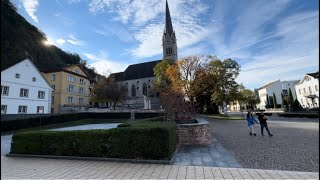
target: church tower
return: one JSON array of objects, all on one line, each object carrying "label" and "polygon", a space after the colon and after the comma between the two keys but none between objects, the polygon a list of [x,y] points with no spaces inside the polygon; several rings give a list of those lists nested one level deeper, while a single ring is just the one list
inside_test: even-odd
[{"label": "church tower", "polygon": [[162,40],[163,52],[163,59],[171,60],[176,61],[178,60],[177,52],[177,48],[175,32],[173,29],[172,23],[171,20],[170,13],[167,0],[166,1],[166,8],[165,23],[165,27]]}]

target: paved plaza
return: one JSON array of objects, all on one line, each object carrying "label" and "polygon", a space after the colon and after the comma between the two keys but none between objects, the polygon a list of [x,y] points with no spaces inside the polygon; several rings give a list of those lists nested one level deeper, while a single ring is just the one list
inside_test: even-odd
[{"label": "paved plaza", "polygon": [[210,123],[211,130],[213,135],[222,145],[226,149],[227,149],[244,168],[251,168],[264,169],[279,170],[308,171],[319,172],[319,119],[315,118],[286,118],[274,116],[270,116],[268,122],[270,131],[275,135],[273,137],[269,137],[265,131],[265,136],[261,136],[260,125],[255,125],[255,129],[257,133],[257,137],[249,135],[249,129],[246,121],[228,120],[221,120],[206,118]]},{"label": "paved plaza", "polygon": [[31,158],[13,157],[7,157],[1,156],[1,179],[319,179],[319,173],[311,172],[278,171],[274,170],[249,169],[237,168],[224,168],[200,166],[167,165],[151,164],[126,163],[99,161],[68,160],[58,159]]}]

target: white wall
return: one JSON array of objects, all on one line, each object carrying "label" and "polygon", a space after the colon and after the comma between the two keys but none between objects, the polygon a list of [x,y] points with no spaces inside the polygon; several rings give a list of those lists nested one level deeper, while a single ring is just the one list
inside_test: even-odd
[{"label": "white wall", "polygon": [[264,88],[258,90],[258,92],[260,100],[260,104],[257,105],[257,108],[261,109],[265,109],[266,104],[267,100],[267,95],[273,97],[273,93],[274,93],[277,101],[277,104],[281,104],[282,100],[281,94],[282,90],[282,88],[280,80],[278,80],[268,85]]},{"label": "white wall", "polygon": [[[312,102],[313,101],[309,98],[304,97],[313,94],[319,97],[319,80],[312,77],[313,76],[306,75],[299,83],[295,85],[296,92],[297,96],[297,98],[302,107],[307,107],[311,108],[313,107]],[[319,107],[319,98],[316,98],[313,102],[317,104],[314,104],[315,107]],[[311,80],[308,81],[304,78],[309,77],[310,77]],[[309,91],[309,86],[311,89],[311,94]],[[317,85],[317,90],[316,88]],[[304,91],[305,88],[305,93]],[[300,89],[300,93],[299,91]]]},{"label": "white wall", "polygon": [[[18,114],[18,107],[21,105],[27,106],[27,114],[33,114],[37,113],[37,106],[44,106],[44,113],[51,113],[51,96],[52,90],[51,88],[41,74],[29,60],[25,60],[15,65],[8,68],[1,72],[1,86],[9,86],[9,92],[8,96],[1,95],[1,105],[7,105],[7,114]],[[28,97],[20,97],[20,88],[29,89]],[[45,99],[38,99],[38,91],[45,91]],[[16,72],[20,74],[20,78],[18,80],[15,76]],[[33,82],[33,77],[36,77],[36,82]]]}]

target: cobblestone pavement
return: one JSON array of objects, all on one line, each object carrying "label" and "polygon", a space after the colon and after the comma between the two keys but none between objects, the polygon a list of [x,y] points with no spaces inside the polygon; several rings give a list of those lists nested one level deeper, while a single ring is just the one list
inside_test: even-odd
[{"label": "cobblestone pavement", "polygon": [[268,123],[270,131],[275,136],[269,137],[265,131],[265,136],[261,136],[260,125],[255,125],[255,129],[257,133],[257,137],[249,135],[249,129],[245,120],[219,120],[210,118],[206,118],[210,123],[210,127],[214,137],[221,143],[223,147],[230,151],[241,165],[245,168],[267,169],[276,170],[306,171],[319,172],[319,119],[317,123],[314,119],[306,119],[308,118],[297,120],[296,117],[293,121],[288,118],[278,118],[276,116],[268,118],[270,119]]},{"label": "cobblestone pavement", "polygon": [[215,167],[193,166],[168,165],[121,163],[117,162],[95,161],[71,160],[55,159],[33,158],[9,157],[1,156],[1,179],[319,179],[319,173],[311,172],[282,171],[272,170],[247,169],[239,168],[219,168]]},{"label": "cobblestone pavement", "polygon": [[212,144],[208,146],[200,147],[187,147],[179,148],[179,150],[174,160],[174,165],[186,165],[199,166],[220,167],[241,168],[243,168],[242,167],[232,155],[214,138]]}]

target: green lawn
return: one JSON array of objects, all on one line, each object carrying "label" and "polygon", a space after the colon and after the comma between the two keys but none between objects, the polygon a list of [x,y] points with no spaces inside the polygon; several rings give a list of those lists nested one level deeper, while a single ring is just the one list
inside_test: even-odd
[{"label": "green lawn", "polygon": [[226,116],[223,114],[210,114],[206,115],[202,115],[202,116],[212,118],[218,119],[229,120],[244,120],[243,117],[239,116],[230,115]]},{"label": "green lawn", "polygon": [[74,126],[89,124],[109,123],[121,123],[126,122],[131,120],[125,119],[83,119],[81,120],[73,121],[69,122],[53,124],[46,125],[42,126],[23,129],[18,130],[14,131],[10,131],[2,133],[2,135],[11,134],[19,132],[24,132],[40,130],[44,130],[58,128]]}]

